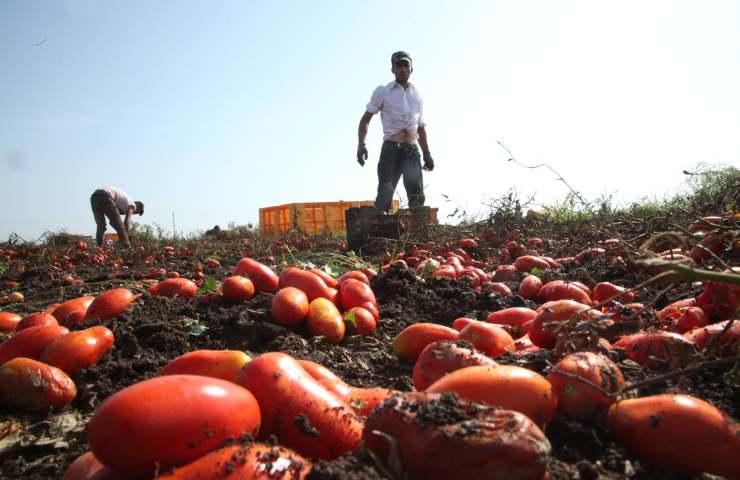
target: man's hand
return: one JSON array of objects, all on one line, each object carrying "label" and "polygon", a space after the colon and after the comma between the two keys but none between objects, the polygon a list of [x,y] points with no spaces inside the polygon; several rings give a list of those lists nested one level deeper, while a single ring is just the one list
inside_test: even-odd
[{"label": "man's hand", "polygon": [[434,168],[434,162],[432,157],[430,153],[426,151],[423,155],[423,158],[424,164],[422,168],[427,171],[432,171]]},{"label": "man's hand", "polygon": [[364,166],[365,162],[368,158],[368,151],[365,145],[363,144],[359,144],[357,150],[357,162],[362,166]]}]

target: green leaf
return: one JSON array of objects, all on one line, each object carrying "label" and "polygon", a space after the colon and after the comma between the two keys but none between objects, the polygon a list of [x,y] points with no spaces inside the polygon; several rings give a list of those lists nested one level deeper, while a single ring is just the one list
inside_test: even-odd
[{"label": "green leaf", "polygon": [[424,275],[432,273],[438,269],[439,265],[430,261],[428,261],[422,270],[421,274]]},{"label": "green leaf", "polygon": [[212,292],[218,288],[219,284],[218,280],[212,276],[208,276],[204,282],[202,287],[198,291],[198,295],[204,295]]},{"label": "green leaf", "polygon": [[344,316],[343,320],[347,323],[356,328],[357,327],[356,316],[354,311],[350,311]]},{"label": "green leaf", "polygon": [[542,271],[537,267],[535,267],[531,269],[529,273],[533,275],[537,275]]},{"label": "green leaf", "polygon": [[184,322],[184,326],[188,327],[186,333],[190,335],[197,336],[202,335],[209,327],[195,319],[186,318]]}]

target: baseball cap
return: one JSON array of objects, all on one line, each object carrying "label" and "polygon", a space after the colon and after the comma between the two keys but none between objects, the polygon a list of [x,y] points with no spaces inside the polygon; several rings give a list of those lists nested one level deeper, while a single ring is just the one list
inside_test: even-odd
[{"label": "baseball cap", "polygon": [[404,60],[407,61],[410,65],[412,64],[412,60],[410,56],[407,52],[403,51],[398,51],[394,53],[393,52],[391,59],[392,66],[399,62]]}]

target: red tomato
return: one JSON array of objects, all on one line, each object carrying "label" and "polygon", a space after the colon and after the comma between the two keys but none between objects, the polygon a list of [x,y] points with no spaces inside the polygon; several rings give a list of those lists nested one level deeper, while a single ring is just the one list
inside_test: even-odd
[{"label": "red tomato", "polygon": [[210,268],[216,269],[221,268],[221,264],[218,260],[211,258],[207,258],[206,261],[207,266]]},{"label": "red tomato", "polygon": [[348,403],[355,413],[362,417],[367,417],[395,391],[380,387],[359,388],[351,387],[351,395]]},{"label": "red tomato", "polygon": [[[711,350],[717,349],[722,357],[731,357],[740,354],[740,321],[735,320],[729,328],[727,326],[730,320],[725,321],[694,329],[684,334],[684,337],[696,344],[698,348],[703,350],[709,347],[709,343],[713,342],[715,347]],[[717,336],[719,340],[711,340]]]},{"label": "red tomato", "polygon": [[236,276],[227,277],[222,284],[222,293],[225,300],[232,302],[242,302],[251,299],[255,292],[255,286],[251,280],[240,275],[234,275]]},{"label": "red tomato", "polygon": [[20,410],[32,412],[41,412],[51,408],[58,409],[70,403],[76,395],[76,387],[74,383],[62,370],[38,361],[28,358],[18,357],[3,363],[0,367],[0,405],[16,408]]},{"label": "red tomato", "polygon": [[311,463],[293,451],[280,446],[274,446],[258,443],[247,443],[228,446],[212,452],[194,461],[167,474],[157,476],[156,480],[203,480],[207,479],[230,480],[262,479],[277,480],[300,480],[306,478],[312,467]]},{"label": "red tomato", "polygon": [[110,351],[114,342],[113,332],[104,326],[96,326],[83,330],[71,332],[57,339],[48,346],[41,355],[40,360],[58,368],[71,375],[77,371],[98,363],[100,359]]},{"label": "red tomato", "polygon": [[309,303],[307,295],[300,289],[293,287],[286,287],[279,290],[272,300],[270,313],[273,321],[282,325],[289,326],[294,326],[300,324],[307,317],[309,310]]},{"label": "red tomato", "polygon": [[22,318],[20,315],[14,313],[8,312],[0,312],[0,333],[9,333],[15,331],[16,327]]},{"label": "red tomato", "polygon": [[300,289],[308,296],[309,303],[318,298],[323,298],[332,300],[334,296],[333,289],[329,288],[319,277],[307,271],[303,271],[294,267],[290,267],[283,271],[279,278],[279,288],[284,288],[290,286]]},{"label": "red tomato", "polygon": [[[590,306],[571,300],[556,300],[544,304],[538,308],[538,314],[529,326],[528,334],[533,344],[539,347],[550,349],[556,346],[555,330],[556,326],[547,324],[555,324],[569,320],[573,318],[580,319],[589,319],[600,315],[598,311],[590,310]],[[573,286],[575,290],[580,290]]]},{"label": "red tomato", "polygon": [[487,288],[493,292],[497,293],[502,296],[512,296],[512,292],[510,288],[506,284],[499,282],[492,282]]},{"label": "red tomato", "polygon": [[367,302],[377,304],[375,296],[369,285],[361,281],[353,279],[348,279],[343,281],[339,290],[339,299],[341,307],[345,310],[348,310],[354,307],[359,306]]},{"label": "red tomato", "polygon": [[91,303],[86,311],[83,321],[87,321],[96,319],[105,320],[117,317],[137,298],[131,291],[125,288],[113,288],[97,296]]},{"label": "red tomato", "polygon": [[379,313],[377,305],[371,302],[365,302],[358,306],[367,310],[372,314],[376,321],[377,320],[379,319]]},{"label": "red tomato", "polygon": [[182,355],[172,360],[160,371],[159,375],[178,375],[182,374],[206,376],[216,378],[233,382],[244,365],[251,360],[250,356],[241,351],[235,350],[195,350]]},{"label": "red tomato", "polygon": [[314,335],[324,336],[329,343],[339,343],[344,338],[345,330],[346,329],[341,314],[334,304],[329,300],[325,298],[317,298],[309,304],[309,310],[307,318],[307,324],[309,328]]},{"label": "red tomato", "polygon": [[558,409],[568,416],[580,419],[588,419],[605,410],[615,401],[614,397],[624,385],[624,377],[617,365],[606,356],[591,352],[578,352],[567,355],[557,363],[547,377],[558,395]]},{"label": "red tomato", "polygon": [[426,391],[434,393],[451,392],[457,393],[461,398],[477,402],[482,402],[523,413],[539,425],[545,425],[550,422],[554,415],[557,405],[557,396],[549,382],[542,376],[537,373],[522,367],[503,365],[494,367],[484,366],[475,366],[463,368],[452,372],[438,380],[428,387]]},{"label": "red tomato", "polygon": [[486,319],[486,322],[490,323],[508,325],[523,327],[530,322],[537,316],[537,312],[528,308],[520,307],[512,307],[490,313]]},{"label": "red tomato", "polygon": [[593,288],[593,299],[594,303],[601,303],[610,300],[615,300],[624,303],[628,303],[634,300],[635,296],[634,292],[629,292],[623,287],[618,286],[608,282],[600,282]]},{"label": "red tomato", "polygon": [[696,306],[702,308],[712,321],[722,321],[730,318],[737,309],[740,308],[740,286],[731,284],[711,281],[705,282],[705,289],[696,299]]},{"label": "red tomato", "polygon": [[458,339],[470,342],[475,348],[483,353],[493,357],[509,352],[515,351],[514,341],[509,333],[497,326],[487,323],[475,321],[469,324],[460,331]]},{"label": "red tomato", "polygon": [[626,356],[635,362],[655,368],[666,367],[671,361],[676,360],[683,364],[682,356],[689,353],[695,348],[695,344],[690,340],[676,333],[660,331],[654,332],[641,332],[620,338],[612,347],[617,348],[625,348]]},{"label": "red tomato", "polygon": [[257,292],[274,292],[278,287],[278,277],[275,272],[265,265],[250,258],[242,258],[237,264],[233,275],[241,275],[245,273],[251,279],[255,286]]},{"label": "red tomato", "polygon": [[167,278],[159,283],[149,291],[154,295],[159,296],[172,297],[177,296],[185,298],[192,298],[197,295],[198,287],[193,281],[182,278]]},{"label": "red tomato", "polygon": [[532,300],[537,298],[539,292],[543,285],[542,280],[538,277],[534,275],[529,275],[521,281],[518,293],[521,297]]},{"label": "red tomato", "polygon": [[61,480],[126,480],[126,476],[112,470],[104,465],[96,458],[92,452],[88,452],[78,457],[66,470]]},{"label": "red tomato", "polygon": [[327,368],[315,362],[307,360],[297,360],[301,367],[315,380],[330,392],[336,395],[338,398],[346,403],[350,402],[352,392],[352,388],[334,373]]},{"label": "red tomato", "polygon": [[324,271],[320,269],[312,269],[308,271],[316,275],[325,283],[327,287],[332,288],[337,288],[338,283],[336,279]]},{"label": "red tomato", "polygon": [[372,313],[362,307],[353,307],[344,314],[343,320],[349,329],[350,333],[356,333],[365,336],[374,334],[377,328],[377,323],[375,318]]},{"label": "red tomato", "polygon": [[457,340],[459,335],[458,331],[452,328],[437,324],[429,323],[417,323],[409,326],[400,332],[393,342],[393,346],[394,354],[399,358],[411,362],[415,362],[423,349],[430,343],[440,340]]},{"label": "red tomato", "polygon": [[59,325],[56,318],[49,313],[43,312],[36,312],[26,316],[18,323],[16,327],[16,331],[20,331],[30,327],[50,325]]},{"label": "red tomato", "polygon": [[455,342],[449,341],[437,341],[426,346],[419,356],[415,364],[412,376],[415,388],[420,391],[425,389],[437,380],[450,372],[470,366],[494,366],[498,365],[493,359],[475,350],[462,346]]},{"label": "red tomato", "polygon": [[357,448],[361,439],[363,426],[348,406],[335,395],[315,381],[295,359],[286,354],[278,352],[271,352],[260,355],[247,364],[237,378],[237,383],[243,386],[253,393],[259,403],[264,421],[259,438],[268,438],[272,435],[276,436],[280,444],[294,449],[299,453],[313,459],[333,459]]},{"label": "red tomato", "polygon": [[76,298],[67,301],[57,307],[51,312],[60,324],[67,326],[67,318],[70,313],[82,311],[83,315],[93,301],[95,297],[91,296],[84,296]]},{"label": "red tomato", "polygon": [[[518,412],[478,405],[446,395],[417,392],[393,395],[369,416],[364,434],[365,446],[382,459],[392,458],[403,472],[403,478],[420,479],[435,479],[452,478],[460,480],[496,479],[541,480],[547,476],[546,463],[551,447],[545,435],[530,419]],[[454,414],[431,414],[427,412],[454,412]]]},{"label": "red tomato", "polygon": [[472,248],[476,248],[479,246],[478,245],[475,239],[470,238],[466,238],[458,241],[459,246],[466,249]]},{"label": "red tomato", "polygon": [[642,398],[623,400],[613,405],[608,412],[607,422],[618,442],[639,456],[645,463],[667,467],[676,472],[692,476],[704,472],[728,478],[740,478],[740,463],[737,456],[740,451],[740,424],[706,401],[687,395],[661,394]]},{"label": "red tomato", "polygon": [[592,301],[588,293],[580,286],[572,282],[567,283],[559,280],[555,280],[544,285],[539,292],[539,297],[545,301],[566,300],[572,300],[587,305],[591,305]]},{"label": "red tomato", "polygon": [[20,332],[0,343],[0,365],[14,358],[23,357],[34,359],[38,359],[46,347],[58,338],[70,332],[67,328],[56,325],[48,325],[44,326],[31,327]]},{"label": "red tomato", "polygon": [[514,265],[517,270],[521,272],[527,273],[531,271],[536,268],[539,270],[548,270],[552,267],[547,261],[542,258],[538,256],[529,255],[525,255],[519,257],[515,259]]},{"label": "red tomato", "polygon": [[88,425],[88,440],[94,454],[106,465],[130,476],[150,476],[157,470],[165,471],[173,467],[186,464],[221,446],[225,440],[247,434],[256,435],[260,425],[260,409],[254,396],[247,390],[231,382],[209,377],[190,375],[172,375],[156,377],[134,384],[110,396],[95,412]]}]

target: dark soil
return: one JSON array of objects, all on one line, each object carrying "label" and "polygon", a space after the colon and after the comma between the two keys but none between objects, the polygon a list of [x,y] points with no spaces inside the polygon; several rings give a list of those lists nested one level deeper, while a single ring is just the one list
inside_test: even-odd
[{"label": "dark soil", "polygon": [[[348,337],[340,345],[332,345],[301,330],[293,331],[271,323],[269,315],[270,295],[258,295],[246,304],[234,305],[195,299],[170,299],[143,294],[129,311],[106,324],[115,334],[115,349],[98,364],[75,375],[78,394],[74,402],[60,412],[44,415],[21,415],[8,411],[0,411],[0,477],[12,479],[60,478],[69,464],[88,449],[85,437],[85,424],[97,406],[114,392],[154,375],[171,359],[194,349],[241,349],[254,355],[269,351],[283,351],[301,359],[309,359],[326,366],[352,385],[384,387],[405,391],[412,390],[411,365],[400,362],[392,355],[391,342],[404,327],[417,322],[433,322],[448,325],[457,317],[466,316],[483,319],[489,312],[513,306],[534,306],[519,296],[503,298],[494,294],[474,291],[457,282],[439,279],[421,280],[407,270],[395,267],[374,279],[372,286],[381,307],[377,335],[369,337]],[[554,450],[549,466],[551,479],[659,479],[680,478],[673,474],[648,468],[614,442],[609,431],[601,422],[582,423],[557,416],[546,432]],[[696,375],[652,385],[634,393],[641,395],[666,391],[690,393],[710,401],[736,419],[740,417],[740,392],[737,373],[726,369],[704,370]],[[53,302],[76,297],[83,293],[95,294],[108,288],[108,284],[61,288],[62,284],[44,268],[27,268],[23,274],[24,293],[30,302],[16,310],[34,311]],[[309,479],[370,479],[387,478],[388,470],[377,457],[362,449],[333,461],[316,463]],[[567,267],[548,277],[578,279],[591,286],[599,280],[634,286],[645,277],[603,257],[577,267]],[[142,278],[145,271],[132,265],[131,270],[113,274],[93,268],[78,270],[77,276],[89,282],[102,282],[114,277]],[[502,363],[519,363],[542,372],[552,360],[548,351],[526,356],[505,355],[496,359]],[[654,374],[618,357],[627,382],[643,380]],[[696,288],[686,284],[655,303],[658,307],[696,292]],[[183,272],[192,270],[192,260],[178,260],[173,267]],[[658,291],[647,289],[638,300],[648,300]],[[511,282],[513,291],[519,282]]]}]

